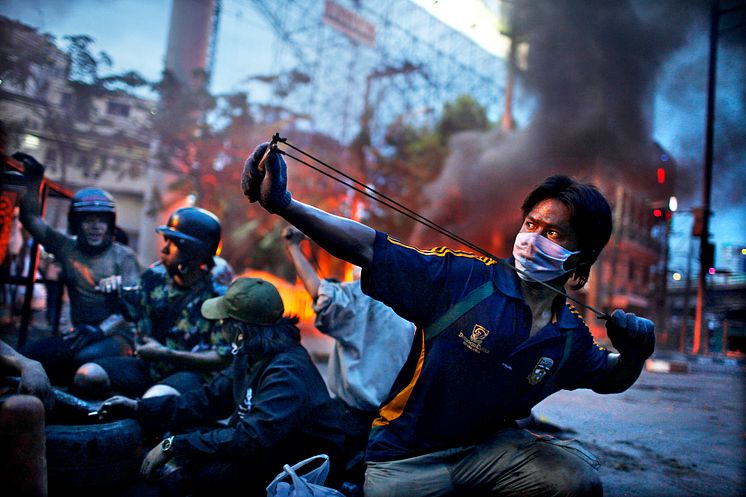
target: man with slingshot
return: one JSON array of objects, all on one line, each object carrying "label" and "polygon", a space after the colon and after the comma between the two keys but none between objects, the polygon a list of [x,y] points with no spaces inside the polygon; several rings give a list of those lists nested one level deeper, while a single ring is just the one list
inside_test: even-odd
[{"label": "man with slingshot", "polygon": [[257,147],[245,163],[241,186],[251,202],[259,202],[268,212],[278,214],[336,257],[362,267],[362,290],[371,297],[381,301],[418,327],[411,352],[372,426],[366,456],[365,496],[536,495],[603,495],[596,458],[576,442],[535,435],[516,426],[515,420],[525,417],[536,404],[556,391],[589,388],[600,394],[623,392],[635,382],[654,348],[653,322],[618,309],[610,316],[594,311],[607,320],[608,335],[618,354],[599,348],[577,311],[567,303],[566,284],[577,290],[587,282],[591,267],[610,238],[612,225],[610,205],[596,188],[564,176],[551,176],[535,188],[521,205],[524,220],[515,240],[512,258],[503,260],[445,248],[419,250],[355,221],[332,215],[294,199],[287,190],[287,167],[274,141]]}]

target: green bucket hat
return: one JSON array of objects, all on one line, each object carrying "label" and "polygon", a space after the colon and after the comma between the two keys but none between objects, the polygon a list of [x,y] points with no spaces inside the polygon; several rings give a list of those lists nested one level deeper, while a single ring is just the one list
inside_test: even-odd
[{"label": "green bucket hat", "polygon": [[274,285],[259,278],[239,278],[231,283],[224,296],[208,299],[201,305],[201,313],[206,318],[212,320],[231,318],[253,325],[272,325],[277,323],[284,314],[284,306],[281,296]]}]

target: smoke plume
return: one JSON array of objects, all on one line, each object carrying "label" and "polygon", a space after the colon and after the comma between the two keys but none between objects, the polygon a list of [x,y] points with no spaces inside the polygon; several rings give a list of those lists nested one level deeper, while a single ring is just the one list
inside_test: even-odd
[{"label": "smoke plume", "polygon": [[[529,49],[526,72],[518,76],[522,87],[535,96],[537,104],[529,124],[515,131],[468,132],[455,136],[449,144],[449,154],[441,176],[426,189],[429,205],[426,216],[445,224],[465,238],[502,256],[510,254],[512,239],[521,221],[520,208],[523,198],[533,186],[552,174],[564,174],[595,183],[607,192],[618,182],[648,198],[656,184],[655,173],[662,151],[652,138],[651,127],[656,79],[668,58],[685,43],[694,19],[707,20],[707,2],[662,2],[602,1],[536,1],[515,2],[515,29],[519,42],[527,42]],[[417,229],[411,242],[422,245],[445,243],[425,230]],[[677,182],[688,182],[685,168],[679,168]]]}]

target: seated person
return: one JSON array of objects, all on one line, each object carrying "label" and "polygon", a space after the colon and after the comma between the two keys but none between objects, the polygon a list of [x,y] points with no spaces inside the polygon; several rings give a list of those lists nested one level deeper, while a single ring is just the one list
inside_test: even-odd
[{"label": "seated person", "polygon": [[200,314],[200,306],[206,300],[224,293],[212,273],[214,257],[221,242],[221,224],[214,213],[195,207],[177,209],[170,217],[166,225],[156,229],[165,237],[160,262],[153,265],[142,275],[140,288],[133,298],[127,293],[126,300],[131,301],[130,314],[137,320],[138,342],[135,346],[135,357],[115,357],[99,359],[82,366],[75,375],[75,384],[80,394],[94,397],[112,391],[132,396],[176,395],[198,387],[230,362],[230,346],[223,338],[217,323],[206,319]]},{"label": "seated person", "polygon": [[140,268],[134,252],[130,248],[113,241],[116,213],[114,200],[109,193],[97,188],[84,188],[73,195],[68,214],[68,229],[72,236],[56,231],[42,218],[39,197],[44,167],[28,154],[17,153],[13,156],[23,164],[28,187],[20,202],[20,219],[24,227],[62,266],[61,278],[68,291],[73,329],[70,334],[45,338],[29,343],[20,350],[25,356],[41,362],[54,384],[67,385],[72,380],[75,370],[83,363],[102,357],[131,355],[134,343],[134,328],[123,316],[124,309],[119,293],[120,287],[136,285],[139,280]]},{"label": "seated person", "polygon": [[0,475],[5,495],[42,496],[47,495],[47,480],[45,446],[45,409],[52,409],[53,399],[50,382],[40,363],[24,357],[0,339],[0,374],[21,375],[17,391],[8,396],[0,396]]},{"label": "seated person", "polygon": [[[333,485],[343,435],[339,427],[339,412],[329,396],[322,378],[300,341],[297,317],[283,317],[284,306],[278,291],[273,285],[261,279],[239,278],[232,283],[224,297],[213,298],[203,303],[201,309],[205,318],[221,323],[223,333],[232,337],[235,353],[233,364],[214,378],[210,384],[179,396],[164,396],[137,401],[119,396],[106,400],[100,409],[103,416],[127,415],[138,418],[146,435],[168,433],[161,443],[148,452],[142,466],[141,473],[151,480],[162,474],[166,465],[179,467],[180,478],[163,478],[158,482],[131,490],[132,496],[146,493],[142,487],[155,487],[165,493],[165,486],[176,484],[177,488],[168,488],[168,495],[201,495],[249,496],[266,495],[265,488],[286,464],[293,464],[314,455],[324,453],[330,456],[331,466],[329,485]],[[230,415],[227,426],[217,423]]]},{"label": "seated person", "polygon": [[372,422],[377,416],[379,406],[389,391],[410,350],[415,330],[414,325],[400,317],[389,307],[369,297],[362,292],[358,273],[355,281],[342,283],[320,278],[302,251],[299,243],[307,237],[295,228],[289,227],[282,233],[286,248],[298,275],[313,300],[313,308],[316,314],[314,324],[317,329],[335,340],[327,371],[327,383],[333,397],[341,402],[344,413],[342,424],[346,436],[345,453],[349,480],[362,482],[364,474],[364,452]]}]

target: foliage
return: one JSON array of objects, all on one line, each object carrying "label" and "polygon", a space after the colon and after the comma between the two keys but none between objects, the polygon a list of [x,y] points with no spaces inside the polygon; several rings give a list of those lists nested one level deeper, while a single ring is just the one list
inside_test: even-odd
[{"label": "foliage", "polygon": [[437,127],[444,144],[447,143],[448,138],[461,131],[472,130],[485,130],[489,129],[489,123],[486,113],[486,109],[480,105],[470,95],[463,95],[457,98],[455,102],[445,104],[442,116]]},{"label": "foliage", "polygon": [[[398,119],[388,127],[385,137],[386,144],[392,148],[394,152],[387,154],[378,154],[372,179],[376,189],[390,197],[396,199],[413,211],[422,213],[424,209],[423,187],[431,182],[439,175],[448,153],[447,141],[456,132],[471,130],[483,130],[489,127],[485,108],[479,105],[472,97],[464,95],[451,102],[445,103],[440,117],[433,127],[423,127],[419,128],[409,125]],[[380,229],[389,231],[405,239],[416,223],[405,215],[374,206],[369,209],[370,223]]]},{"label": "foliage", "polygon": [[[97,128],[89,126],[95,98],[118,93],[127,93],[148,83],[137,72],[129,71],[117,74],[109,71],[113,64],[111,57],[104,52],[95,53],[93,49],[93,39],[86,35],[65,36],[66,45],[64,51],[58,48],[53,37],[39,34],[37,30],[17,21],[0,16],[0,77],[40,103],[31,109],[35,114],[36,122],[40,123],[46,136],[58,153],[56,161],[61,173],[60,182],[65,183],[67,167],[77,159],[79,163],[100,162],[102,156],[83,152],[78,146],[81,136],[95,134]],[[7,122],[8,129],[13,129],[20,133],[26,129],[27,121],[20,119]],[[51,83],[66,78],[64,94]],[[126,148],[133,138],[118,137],[118,143]],[[107,134],[106,139],[115,138]],[[79,128],[78,123],[85,124]]]},{"label": "foliage", "polygon": [[[34,67],[52,64],[51,50],[52,40],[51,36],[45,35],[41,37],[39,43],[26,43],[19,37],[14,37],[12,26],[18,23],[0,15],[0,79],[26,89],[29,82],[35,80]],[[35,29],[22,25],[23,29],[36,33]]]},{"label": "foliage", "polygon": [[113,60],[107,53],[102,51],[97,54],[92,53],[93,38],[86,35],[69,35],[63,37],[68,43],[66,53],[69,61],[68,70],[68,75],[70,86],[73,91],[73,106],[75,118],[79,120],[86,120],[90,118],[94,98],[116,91],[128,92],[145,85],[149,83],[137,72],[131,71],[103,76],[100,72],[113,66]]}]

